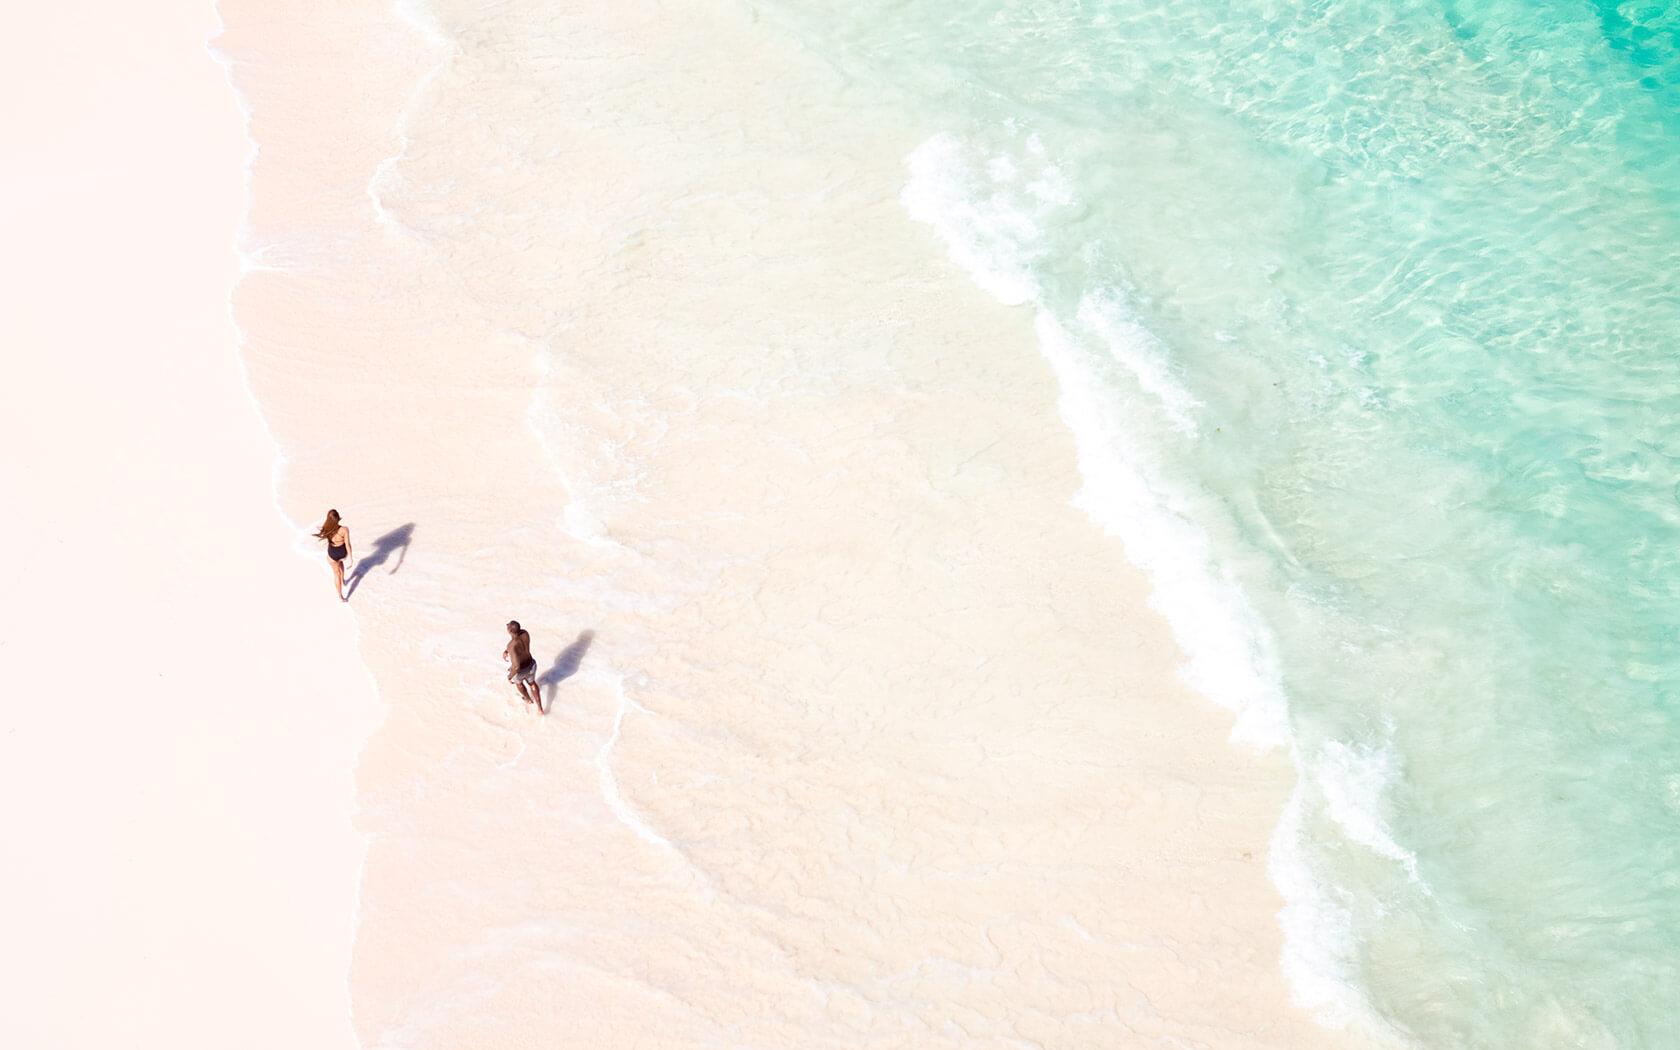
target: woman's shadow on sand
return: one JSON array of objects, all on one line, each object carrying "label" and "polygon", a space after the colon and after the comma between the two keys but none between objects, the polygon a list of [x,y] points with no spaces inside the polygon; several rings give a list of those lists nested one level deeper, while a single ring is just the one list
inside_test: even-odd
[{"label": "woman's shadow on sand", "polygon": [[384,534],[376,539],[371,553],[360,559],[346,582],[345,596],[347,600],[352,596],[362,580],[371,570],[385,564],[395,552],[397,560],[387,574],[395,574],[404,562],[416,524],[411,522],[398,527]]},{"label": "woman's shadow on sand", "polygon": [[552,688],[576,673],[595,636],[594,630],[584,630],[567,646],[558,654],[552,666],[538,677],[539,687],[547,686]]}]

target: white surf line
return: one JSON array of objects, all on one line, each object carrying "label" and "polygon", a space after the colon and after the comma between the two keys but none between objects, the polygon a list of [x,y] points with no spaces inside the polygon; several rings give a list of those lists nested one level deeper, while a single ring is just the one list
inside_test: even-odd
[{"label": "white surf line", "polygon": [[677,854],[688,867],[687,857],[672,843],[654,830],[624,801],[611,768],[611,755],[620,737],[625,716],[631,709],[646,714],[645,710],[631,700],[625,690],[622,675],[608,671],[613,688],[619,699],[610,733],[598,752],[596,760],[602,797],[616,818],[644,841]]},{"label": "white surf line", "polygon": [[[216,44],[228,28],[218,3],[211,4],[216,21],[216,30],[204,45],[211,58],[221,69],[230,92],[240,113],[241,133],[248,145],[241,167],[243,204],[234,235],[234,252],[242,274],[256,270],[273,269],[263,262],[259,253],[254,254],[246,247],[250,241],[250,218],[253,202],[252,183],[254,164],[261,151],[251,131],[252,112],[244,94],[239,88],[234,76],[234,59]],[[262,425],[272,440],[272,435],[265,418]],[[232,315],[231,289],[228,312]],[[241,357],[241,373],[244,369]]]},{"label": "white surf line", "polygon": [[[254,255],[247,247],[251,239],[250,218],[253,208],[253,171],[261,149],[251,132],[252,114],[248,101],[234,78],[234,59],[216,44],[228,28],[218,4],[212,3],[212,10],[216,19],[216,31],[204,44],[206,51],[221,70],[240,114],[242,135],[248,147],[241,165],[243,199],[233,238],[233,250],[240,270],[227,291],[226,300],[229,323],[235,333],[234,358],[244,392],[273,451],[270,481],[271,498],[277,514],[295,530],[299,524],[286,515],[280,493],[280,483],[288,461],[252,388],[243,349],[247,342],[247,335],[238,322],[234,307],[234,292],[246,273],[278,269],[263,262],[260,251]],[[304,540],[300,536],[294,544],[294,551],[304,553]]]},{"label": "white surf line", "polygon": [[527,426],[534,436],[544,459],[566,493],[566,503],[562,517],[562,529],[568,535],[582,543],[634,555],[639,552],[618,542],[608,535],[602,522],[578,496],[579,488],[566,474],[557,449],[544,429],[544,423],[556,415],[545,403],[549,380],[555,369],[555,354],[546,341],[538,340],[533,360],[538,376],[526,413]]},{"label": "white surf line", "polygon": [[[251,132],[252,111],[234,76],[234,60],[215,43],[228,28],[218,5],[211,4],[217,23],[214,35],[205,41],[205,50],[221,70],[241,116],[241,131],[248,148],[242,163],[243,206],[235,229],[233,247],[240,271],[228,288],[226,305],[229,324],[234,336],[232,356],[240,378],[240,384],[272,452],[269,486],[271,503],[277,516],[294,534],[293,553],[315,564],[320,555],[320,548],[300,523],[288,515],[281,492],[281,482],[290,464],[285,449],[272,428],[263,405],[255,393],[244,352],[249,337],[238,320],[234,305],[234,293],[246,274],[259,271],[284,272],[284,268],[263,263],[260,252],[255,256],[246,249],[250,239],[250,217],[254,203],[253,182],[254,166],[261,149]],[[363,663],[362,668],[369,684],[369,694],[378,700],[380,696],[372,671]],[[356,652],[361,653],[361,627],[359,619],[351,617]],[[370,728],[363,744],[378,730],[376,725]],[[382,725],[385,713],[382,708],[377,721]]]},{"label": "white surf line", "polygon": [[[1198,505],[1169,481],[1127,425],[1130,419],[1108,393],[1101,374],[1080,350],[1082,336],[1096,336],[1163,411],[1164,419],[1189,440],[1195,438],[1197,400],[1176,378],[1157,337],[1139,322],[1120,288],[1085,289],[1071,328],[1047,304],[1034,267],[1042,255],[1042,227],[1075,198],[1034,137],[1027,140],[1026,159],[1044,169],[1037,181],[1022,188],[1017,165],[1007,154],[988,159],[952,135],[939,134],[923,143],[905,160],[910,174],[899,200],[911,218],[933,228],[952,259],[976,284],[1003,304],[1034,308],[1038,349],[1057,382],[1057,411],[1074,440],[1081,486],[1072,503],[1120,546],[1150,583],[1149,605],[1163,617],[1184,654],[1178,674],[1192,689],[1235,716],[1231,739],[1263,752],[1286,747],[1296,780],[1268,845],[1268,876],[1284,901],[1277,920],[1283,936],[1281,966],[1295,1003],[1332,1030],[1358,1024],[1371,1034],[1406,1046],[1375,1010],[1356,977],[1357,940],[1351,913],[1313,867],[1306,838],[1309,819],[1324,802],[1319,774],[1295,737],[1272,635],[1192,512]],[[1384,829],[1361,820],[1358,796],[1368,773],[1342,792],[1350,839],[1404,865],[1409,855]]]},{"label": "white surf line", "polygon": [[397,19],[409,26],[416,35],[441,53],[439,60],[420,78],[400,112],[395,127],[399,146],[397,152],[387,157],[376,166],[366,188],[378,224],[391,234],[400,234],[408,231],[384,206],[379,189],[380,185],[394,167],[406,158],[411,141],[407,133],[412,112],[434,82],[444,71],[457,52],[455,44],[443,31],[439,22],[425,6],[424,0],[395,0],[392,9]]},{"label": "white surf line", "polygon": [[[260,271],[281,272],[285,268],[265,262],[266,249],[249,250],[254,201],[254,165],[260,154],[260,146],[252,133],[252,111],[246,95],[241,90],[234,75],[234,59],[216,44],[228,28],[218,3],[211,3],[216,25],[213,35],[203,43],[209,58],[219,66],[240,114],[242,135],[248,147],[241,164],[243,202],[233,234],[233,252],[239,268],[225,295],[228,320],[233,333],[232,354],[242,389],[273,455],[269,479],[270,500],[276,515],[294,533],[293,552],[312,561],[319,556],[319,550],[287,512],[281,494],[281,482],[289,464],[284,448],[271,426],[266,411],[254,391],[244,351],[249,337],[238,321],[234,303],[234,293],[247,274]],[[356,746],[356,757],[348,772],[350,807],[347,817],[351,833],[359,847],[350,903],[349,945],[342,979],[349,1015],[346,1020],[353,1046],[361,1045],[355,1033],[354,994],[350,968],[363,923],[365,877],[373,837],[358,826],[361,804],[356,785],[356,771],[369,740],[379,731],[388,716],[389,705],[384,704],[375,676],[362,657],[361,618],[350,616],[354,652],[366,683],[366,693],[379,708]]]}]

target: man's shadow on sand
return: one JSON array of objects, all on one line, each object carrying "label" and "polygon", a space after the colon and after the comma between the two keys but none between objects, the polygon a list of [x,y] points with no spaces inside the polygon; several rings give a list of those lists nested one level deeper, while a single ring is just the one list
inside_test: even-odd
[{"label": "man's shadow on sand", "polygon": [[345,595],[347,600],[352,596],[362,580],[371,570],[385,564],[395,552],[397,560],[387,574],[395,574],[404,562],[416,524],[411,522],[398,527],[384,534],[376,539],[371,553],[358,560],[352,573],[346,581],[347,585]]},{"label": "man's shadow on sand", "polygon": [[595,636],[594,630],[584,630],[567,646],[558,654],[552,666],[538,677],[539,687],[546,686],[551,687],[551,704],[553,693],[552,688],[576,673]]}]

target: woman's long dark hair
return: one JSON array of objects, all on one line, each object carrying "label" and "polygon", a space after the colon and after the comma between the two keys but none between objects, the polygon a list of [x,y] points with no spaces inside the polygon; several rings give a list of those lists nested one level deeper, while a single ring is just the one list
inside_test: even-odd
[{"label": "woman's long dark hair", "polygon": [[331,540],[341,526],[341,520],[337,509],[330,509],[327,513],[325,521],[315,536],[320,539]]}]

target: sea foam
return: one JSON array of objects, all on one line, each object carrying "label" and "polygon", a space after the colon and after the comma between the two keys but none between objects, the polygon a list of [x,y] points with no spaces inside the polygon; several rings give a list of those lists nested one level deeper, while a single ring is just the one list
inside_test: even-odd
[{"label": "sea foam", "polygon": [[409,232],[406,226],[397,220],[386,204],[387,185],[396,177],[396,170],[407,156],[412,145],[409,130],[413,112],[421,105],[437,79],[445,72],[457,49],[441,21],[423,0],[396,0],[391,7],[399,19],[437,56],[437,60],[417,82],[399,116],[394,130],[398,145],[397,151],[377,164],[365,188],[376,220],[389,233],[395,235]]},{"label": "sea foam", "polygon": [[[1046,254],[1042,233],[1053,212],[1076,204],[1070,188],[1035,137],[1027,139],[1021,159],[989,157],[947,134],[930,139],[908,157],[910,177],[900,199],[913,219],[932,226],[956,261],[982,288],[1007,305],[1034,305],[1039,348],[1060,385],[1058,411],[1075,438],[1082,487],[1073,501],[1098,527],[1120,540],[1131,560],[1146,572],[1152,585],[1151,604],[1168,620],[1187,658],[1181,673],[1199,691],[1237,715],[1233,738],[1267,749],[1288,742],[1287,711],[1270,639],[1234,579],[1217,564],[1207,534],[1190,517],[1187,497],[1165,478],[1127,409],[1151,411],[1177,431],[1194,436],[1196,399],[1173,379],[1160,344],[1125,306],[1116,289],[1095,289],[1082,296],[1068,321],[1047,302],[1032,265]],[[1087,344],[1094,339],[1145,395],[1133,405],[1107,377]]]},{"label": "sea foam", "polygon": [[1384,1029],[1355,980],[1356,941],[1353,911],[1313,868],[1305,838],[1310,815],[1324,812],[1349,838],[1417,875],[1416,858],[1394,840],[1382,818],[1394,766],[1383,754],[1342,748],[1308,762],[1291,734],[1285,693],[1270,633],[1229,570],[1221,565],[1208,532],[1199,524],[1213,509],[1166,473],[1157,450],[1162,440],[1194,440],[1200,403],[1174,372],[1167,349],[1140,319],[1121,288],[1087,288],[1061,309],[1039,280],[1036,266],[1050,255],[1045,236],[1060,211],[1077,209],[1076,197],[1039,138],[1029,136],[1016,157],[989,154],[945,133],[923,143],[907,159],[909,178],[900,200],[912,218],[933,228],[952,258],[978,285],[1002,303],[1034,307],[1038,347],[1058,381],[1058,411],[1074,437],[1082,485],[1073,502],[1095,524],[1117,540],[1151,583],[1151,604],[1167,621],[1185,655],[1180,674],[1192,687],[1236,716],[1232,739],[1262,749],[1288,747],[1298,778],[1272,839],[1267,871],[1286,902],[1279,917],[1285,941],[1282,965],[1298,1003],[1337,1028],[1357,1019],[1375,1031]]}]

